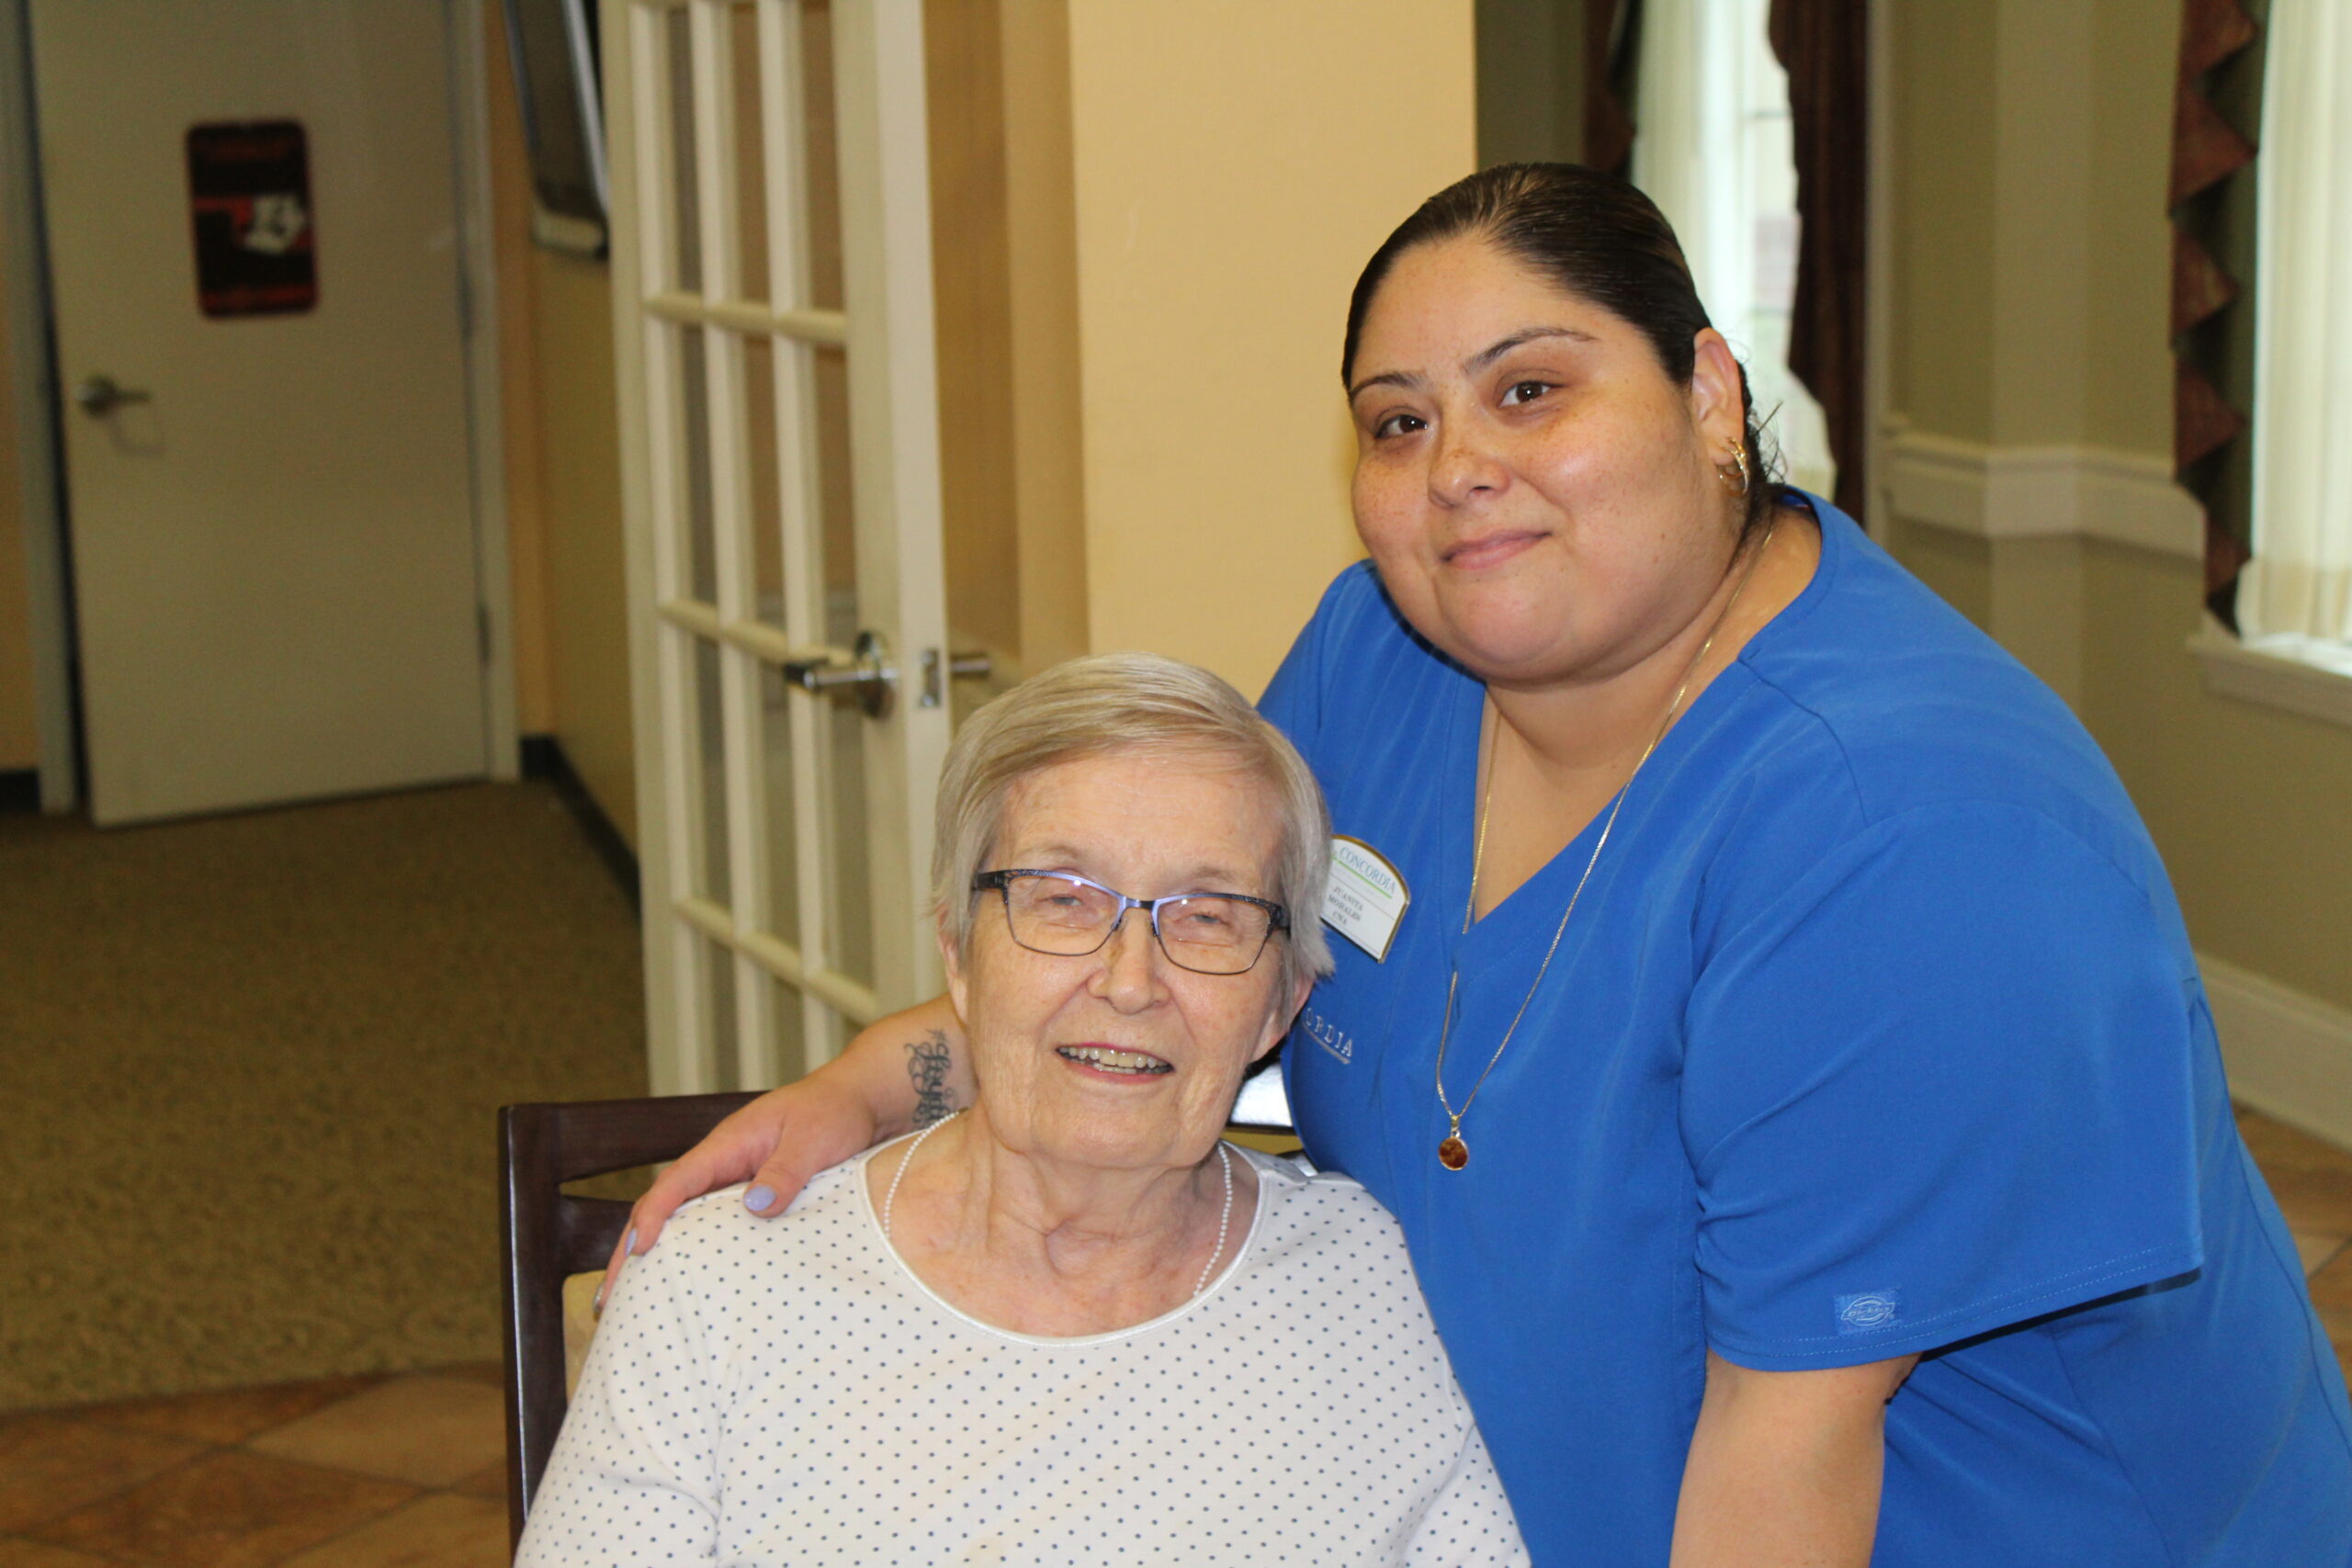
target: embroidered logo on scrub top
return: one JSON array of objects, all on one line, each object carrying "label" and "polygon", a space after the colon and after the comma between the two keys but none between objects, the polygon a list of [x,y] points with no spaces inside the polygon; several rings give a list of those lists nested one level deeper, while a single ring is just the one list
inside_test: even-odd
[{"label": "embroidered logo on scrub top", "polygon": [[1353,1047],[1352,1038],[1310,1008],[1303,1010],[1299,1017],[1299,1027],[1330,1055],[1344,1065],[1351,1065]]},{"label": "embroidered logo on scrub top", "polygon": [[1838,1296],[1834,1299],[1839,1334],[1866,1333],[1884,1328],[1894,1324],[1899,1314],[1900,1292],[1890,1289]]}]

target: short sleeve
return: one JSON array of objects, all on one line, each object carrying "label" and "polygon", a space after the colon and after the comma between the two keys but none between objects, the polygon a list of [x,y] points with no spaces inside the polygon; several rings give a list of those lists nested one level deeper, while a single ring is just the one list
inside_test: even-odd
[{"label": "short sleeve", "polygon": [[516,1554],[517,1566],[712,1561],[718,1548],[720,1403],[696,1310],[689,1225],[674,1225],[662,1248],[629,1260],[598,1327]]},{"label": "short sleeve", "polygon": [[1750,918],[1730,924],[1703,957],[1687,1016],[1682,1119],[1701,1212],[1697,1262],[1708,1342],[1728,1359],[1764,1371],[1849,1365],[1920,1352],[2199,1268],[2188,983],[2148,895],[2112,863],[2044,815],[2022,807],[1975,803],[1920,809],[1865,829],[1800,871]]}]

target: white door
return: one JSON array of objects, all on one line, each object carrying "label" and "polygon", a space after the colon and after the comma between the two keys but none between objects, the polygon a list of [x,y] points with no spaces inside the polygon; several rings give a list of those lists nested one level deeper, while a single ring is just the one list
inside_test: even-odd
[{"label": "white door", "polygon": [[949,733],[920,0],[605,0],[602,32],[613,166],[613,252],[628,539],[652,1084],[659,1094],[775,1083],[832,1056],[854,1026],[939,989],[926,887],[933,791]]},{"label": "white door", "polygon": [[91,807],[107,824],[478,775],[486,772],[484,681],[469,471],[446,21],[439,0],[34,0],[34,59],[61,387],[79,403],[62,411]]}]

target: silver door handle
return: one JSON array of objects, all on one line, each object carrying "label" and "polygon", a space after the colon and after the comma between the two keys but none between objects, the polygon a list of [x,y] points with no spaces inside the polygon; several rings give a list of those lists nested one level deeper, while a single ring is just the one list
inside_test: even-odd
[{"label": "silver door handle", "polygon": [[889,661],[888,645],[878,633],[862,632],[849,660],[786,661],[779,667],[785,679],[811,693],[825,694],[839,691],[853,692],[862,710],[870,717],[884,717],[889,710],[897,683],[897,671]]},{"label": "silver door handle", "polygon": [[95,417],[104,417],[124,404],[150,402],[153,397],[148,390],[124,388],[108,376],[100,374],[86,378],[79,384],[73,394],[74,401],[87,413]]}]

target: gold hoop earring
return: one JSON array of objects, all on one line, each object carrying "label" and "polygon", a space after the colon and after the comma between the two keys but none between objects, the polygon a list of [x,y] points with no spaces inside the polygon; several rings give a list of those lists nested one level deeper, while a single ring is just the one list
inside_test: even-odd
[{"label": "gold hoop earring", "polygon": [[1716,471],[1735,498],[1745,499],[1750,493],[1752,487],[1752,475],[1747,456],[1743,442],[1734,441],[1726,443],[1738,478],[1736,489],[1724,468],[1719,467]]}]

